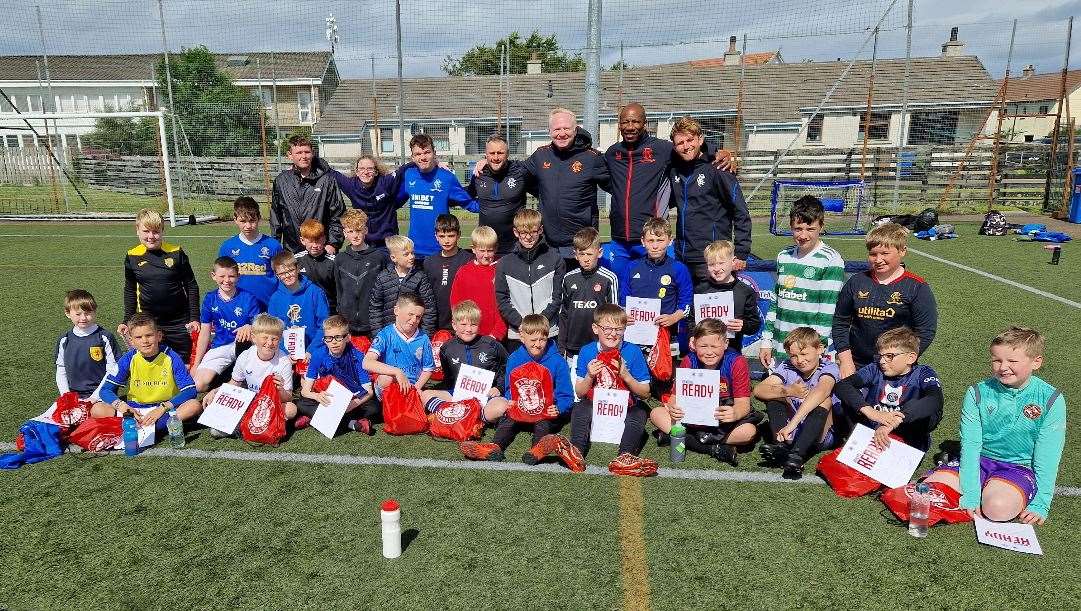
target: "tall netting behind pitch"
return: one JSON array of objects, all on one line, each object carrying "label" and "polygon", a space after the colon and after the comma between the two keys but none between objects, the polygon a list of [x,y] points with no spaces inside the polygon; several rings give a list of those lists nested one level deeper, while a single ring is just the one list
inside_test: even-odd
[{"label": "tall netting behind pitch", "polygon": [[823,235],[863,235],[869,223],[864,181],[860,180],[830,181],[811,181],[777,180],[774,184],[771,195],[770,232],[775,235],[792,235],[790,224],[790,213],[795,202],[804,196],[813,196],[822,202],[825,213]]}]

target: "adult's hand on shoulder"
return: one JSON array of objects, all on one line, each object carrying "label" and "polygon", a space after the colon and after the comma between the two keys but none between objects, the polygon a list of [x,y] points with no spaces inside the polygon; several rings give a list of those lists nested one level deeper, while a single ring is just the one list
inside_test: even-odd
[{"label": "adult's hand on shoulder", "polygon": [[473,176],[480,176],[482,171],[487,164],[487,160],[482,158],[476,162],[473,172]]},{"label": "adult's hand on shoulder", "polygon": [[718,149],[715,154],[713,162],[714,167],[718,169],[734,173],[737,167],[735,159],[732,153],[725,149]]}]

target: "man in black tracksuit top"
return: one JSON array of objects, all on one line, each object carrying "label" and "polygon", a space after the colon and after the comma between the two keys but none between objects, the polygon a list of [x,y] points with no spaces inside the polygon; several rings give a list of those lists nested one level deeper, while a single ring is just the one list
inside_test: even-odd
[{"label": "man in black tracksuit top", "polygon": [[299,227],[306,220],[310,218],[321,222],[327,233],[327,251],[333,254],[342,244],[344,236],[340,220],[344,207],[337,182],[332,174],[323,169],[323,165],[313,161],[311,143],[304,137],[290,138],[289,157],[294,166],[281,172],[275,179],[273,185],[270,220],[271,233],[287,249],[294,253],[302,252],[304,248],[300,240]]},{"label": "man in black tracksuit top", "polygon": [[198,286],[187,255],[179,246],[161,241],[159,248],[151,249],[141,244],[127,251],[124,262],[125,284],[123,293],[124,311],[124,325],[121,335],[126,331],[126,323],[136,312],[145,312],[153,316],[164,336],[164,344],[176,351],[186,363],[193,349],[189,332],[185,325],[199,320],[201,306]]},{"label": "man in black tracksuit top", "polygon": [[549,123],[553,138],[552,144],[540,147],[522,163],[527,172],[536,183],[547,244],[572,266],[576,266],[572,245],[574,234],[583,227],[598,227],[599,214],[596,188],[610,189],[609,172],[601,154],[593,148],[590,134],[583,129],[574,127],[575,116],[567,110],[550,117]]},{"label": "man in black tracksuit top", "polygon": [[597,266],[590,270],[584,270],[580,267],[567,272],[563,279],[561,305],[559,319],[559,348],[566,357],[576,356],[583,346],[597,339],[592,330],[595,310],[602,305],[610,303],[619,304],[618,280],[614,272],[606,268]]},{"label": "man in black tracksuit top", "polygon": [[493,387],[499,390],[498,396],[502,397],[505,389],[506,367],[508,353],[500,342],[489,336],[477,335],[472,341],[467,343],[456,337],[448,341],[440,348],[439,357],[443,375],[442,389],[453,393],[461,365],[468,365],[495,372]]},{"label": "man in black tracksuit top", "polygon": [[673,161],[670,173],[671,185],[671,203],[678,213],[674,246],[677,259],[685,263],[696,281],[705,280],[708,276],[704,259],[704,249],[711,242],[717,240],[731,240],[734,244],[734,253],[737,260],[745,262],[751,252],[751,219],[737,179],[732,173],[715,168],[703,155],[699,154],[689,161],[679,158]]},{"label": "man in black tracksuit top", "polygon": [[470,196],[480,202],[479,224],[493,228],[498,236],[497,255],[502,257],[513,249],[516,239],[513,233],[513,218],[516,212],[526,206],[527,184],[530,176],[521,162],[507,159],[508,146],[505,140],[498,136],[491,136],[486,145],[485,164],[478,174],[472,175],[466,189]]},{"label": "man in black tracksuit top", "polygon": [[372,287],[378,274],[389,262],[386,250],[365,244],[362,250],[355,249],[351,244],[347,244],[335,257],[334,277],[337,294],[337,311],[349,321],[349,331],[352,336],[371,336],[380,329],[373,329],[370,323],[370,298]]},{"label": "man in black tracksuit top", "polygon": [[497,261],[495,280],[495,292],[498,308],[508,327],[508,352],[520,345],[519,325],[527,314],[542,314],[551,324],[550,337],[557,336],[562,282],[565,272],[564,260],[555,249],[551,249],[540,236],[535,235],[526,237],[531,244],[521,238],[511,253]]}]

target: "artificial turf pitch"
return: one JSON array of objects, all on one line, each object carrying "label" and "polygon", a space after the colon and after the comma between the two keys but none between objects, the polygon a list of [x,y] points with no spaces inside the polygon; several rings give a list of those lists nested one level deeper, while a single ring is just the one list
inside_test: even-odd
[{"label": "artificial turf pitch", "polygon": [[[978,545],[970,525],[933,528],[926,540],[913,540],[876,499],[839,500],[824,485],[659,478],[642,481],[553,470],[499,471],[319,463],[320,454],[461,460],[454,445],[425,437],[343,436],[330,441],[309,428],[276,449],[253,449],[240,442],[191,433],[189,447],[198,450],[306,454],[315,462],[254,461],[149,454],[141,457],[70,455],[0,475],[0,559],[0,609],[73,608],[646,608],[1078,608],[1081,604],[1081,571],[1074,560],[1080,545],[1081,498],[1057,496],[1047,524],[1037,529],[1046,556],[1028,556]],[[113,328],[121,315],[122,253],[135,242],[131,226],[0,224],[0,440],[11,441],[20,423],[41,411],[55,396],[52,361],[55,339],[69,326],[61,311],[64,291],[86,287],[99,299],[99,322]],[[924,358],[943,379],[947,411],[934,440],[957,439],[958,409],[966,385],[987,374],[986,344],[998,329],[1010,323],[1034,325],[1048,335],[1044,377],[1064,391],[1070,408],[1081,390],[1073,331],[1081,321],[1078,309],[912,253],[905,262],[932,285],[939,305],[940,325],[935,342]],[[1037,245],[975,236],[975,225],[959,225],[959,241],[911,243],[911,247],[1078,302],[1081,263],[1066,245],[1060,266],[1047,265],[1048,254]],[[166,236],[188,250],[204,292],[212,287],[205,273],[231,223],[170,229]],[[401,559],[386,562],[379,553],[378,503],[389,496],[401,501],[408,545]],[[1081,486],[1079,419],[1071,417],[1058,485]],[[786,243],[756,224],[754,253],[769,258]],[[689,456],[685,468],[731,473],[731,468],[701,456]],[[864,257],[860,241],[828,240],[850,260]],[[590,464],[602,467],[615,455],[614,447],[598,445],[588,455]],[[742,456],[740,472],[763,471],[754,452]],[[667,466],[667,450],[650,443],[644,452]],[[526,449],[526,434],[507,453],[513,463]]]}]

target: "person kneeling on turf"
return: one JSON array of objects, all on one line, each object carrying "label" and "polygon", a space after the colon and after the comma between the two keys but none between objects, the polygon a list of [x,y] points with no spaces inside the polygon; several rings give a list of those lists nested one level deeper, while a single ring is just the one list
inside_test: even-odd
[{"label": "person kneeling on turf", "polygon": [[833,410],[839,408],[839,401],[831,392],[840,375],[838,365],[822,357],[825,347],[816,330],[810,327],[797,327],[787,334],[783,343],[788,358],[772,371],[768,377],[755,387],[754,396],[765,403],[773,440],[761,446],[762,455],[771,466],[783,466],[782,476],[787,479],[800,479],[807,459],[819,450],[831,447],[834,441],[833,428]]},{"label": "person kneeling on turf", "polygon": [[[740,353],[729,347],[726,324],[716,319],[705,319],[696,325],[690,341],[691,352],[681,361],[680,368],[720,370],[720,404],[713,415],[720,423],[715,427],[689,424],[687,428],[686,446],[690,450],[708,455],[734,466],[738,466],[738,449],[752,447],[757,438],[757,425],[762,419],[762,415],[751,408],[751,389],[748,363]],[[677,398],[674,393],[665,398],[664,405],[653,409],[649,419],[659,428],[658,445],[667,445],[670,441],[669,434],[674,422],[682,419],[684,414],[677,403]]]},{"label": "person kneeling on turf", "polygon": [[[297,410],[304,415],[297,419],[296,428],[302,428],[308,425],[320,405],[327,405],[332,401],[325,391],[314,391],[315,380],[329,374],[352,393],[353,397],[346,409],[346,415],[343,422],[347,429],[373,436],[374,432],[371,420],[379,413],[378,405],[373,407],[370,376],[363,366],[365,355],[350,342],[348,321],[342,315],[333,315],[323,322],[322,345],[313,347],[311,361],[301,381],[301,398],[297,403]],[[367,403],[368,407],[356,411]]]},{"label": "person kneeling on turf", "polygon": [[577,362],[575,392],[582,399],[573,405],[571,442],[584,456],[589,450],[592,424],[594,388],[608,388],[626,390],[630,393],[623,434],[619,446],[619,456],[608,466],[611,471],[623,474],[651,475],[656,473],[656,462],[637,455],[641,451],[647,414],[645,401],[650,395],[650,373],[641,349],[636,346],[623,342],[623,334],[627,325],[627,313],[616,304],[604,304],[594,312],[592,328],[597,340],[582,347]]},{"label": "person kneeling on turf", "polygon": [[[183,422],[198,416],[203,409],[196,397],[196,387],[184,361],[172,348],[161,346],[163,334],[152,316],[146,313],[137,313],[126,323],[126,331],[133,347],[117,361],[117,372],[107,375],[100,391],[101,400],[90,409],[92,417],[124,416],[130,412],[140,426],[154,425],[159,432],[165,432],[169,411],[174,410]],[[126,398],[121,400],[116,394],[124,385],[129,389]]]},{"label": "person kneeling on turf", "polygon": [[1028,524],[1043,524],[1047,517],[1064,444],[1066,424],[1066,404],[1061,392],[1033,373],[1042,366],[1044,341],[1039,331],[1021,327],[1010,327],[994,338],[990,347],[992,376],[970,387],[964,397],[960,425],[961,457],[935,470],[925,481],[929,483],[938,482],[961,492],[959,508],[993,521],[1009,521],[1015,519]]}]

